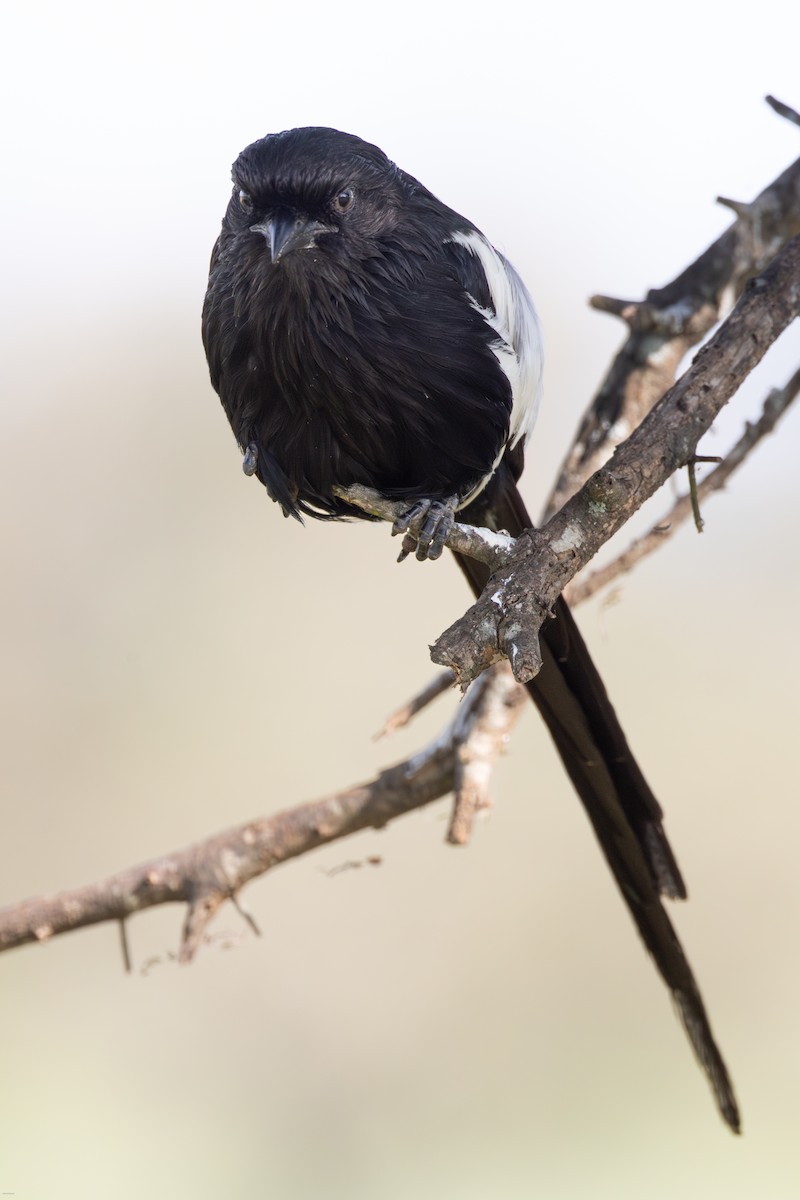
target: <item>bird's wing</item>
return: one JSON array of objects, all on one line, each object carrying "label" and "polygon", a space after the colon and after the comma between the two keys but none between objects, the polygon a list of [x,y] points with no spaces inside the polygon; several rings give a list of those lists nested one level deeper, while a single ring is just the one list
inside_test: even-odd
[{"label": "bird's wing", "polygon": [[511,386],[513,403],[508,442],[512,446],[532,430],[537,416],[541,394],[543,354],[540,326],[532,298],[514,267],[476,230],[455,232],[448,240],[450,255],[461,283],[474,305],[497,333],[498,339],[492,348]]}]

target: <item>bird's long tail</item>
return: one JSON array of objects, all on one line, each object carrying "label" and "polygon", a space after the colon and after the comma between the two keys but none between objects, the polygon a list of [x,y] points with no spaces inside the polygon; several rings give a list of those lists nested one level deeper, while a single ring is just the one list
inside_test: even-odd
[{"label": "bird's long tail", "polygon": [[[734,1131],[740,1131],[739,1112],[727,1069],[715,1041],[696,980],[660,897],[686,898],[686,891],[677,863],[662,827],[663,814],[633,756],[602,681],[564,599],[556,604],[555,617],[542,628],[541,647],[544,666],[526,687],[543,718],[587,814],[618,887],[645,944],[672,995],[685,1030],[710,1083],[723,1118]],[[517,534],[533,525],[516,485],[514,466],[505,460],[486,489],[459,516],[467,522]],[[474,560],[455,555],[475,594],[479,596],[488,578],[487,568]]]}]

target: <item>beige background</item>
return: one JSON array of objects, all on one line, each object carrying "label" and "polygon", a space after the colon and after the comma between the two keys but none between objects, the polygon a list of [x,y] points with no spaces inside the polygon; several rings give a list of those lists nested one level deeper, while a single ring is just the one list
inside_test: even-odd
[{"label": "beige background", "polygon": [[[3,162],[3,396],[0,402],[2,902],[80,884],[243,820],[354,782],[424,743],[453,708],[452,697],[389,746],[369,741],[385,714],[429,677],[426,646],[467,604],[452,565],[397,567],[386,529],[287,523],[240,467],[236,449],[208,382],[198,337],[206,264],[228,191],[228,163],[251,138],[292,124],[331,123],[371,138],[494,237],[526,276],[542,312],[547,344],[546,404],[525,480],[529,500],[539,506],[576,422],[622,333],[584,305],[593,290],[632,297],[674,275],[729,223],[714,195],[752,196],[797,155],[797,134],[761,104],[766,90],[800,106],[786,5],[766,0],[757,16],[766,51],[756,55],[751,21],[719,26],[696,5],[674,4],[658,29],[641,27],[638,6],[521,16],[484,5],[327,6],[8,4],[3,110],[12,123]],[[676,912],[740,1093],[747,1135],[738,1143],[725,1130],[540,725],[528,713],[495,780],[496,809],[466,851],[443,846],[445,804],[294,863],[250,887],[247,897],[265,933],[255,941],[232,909],[216,920],[214,942],[187,971],[171,963],[182,912],[144,914],[129,927],[137,973],[123,975],[115,929],[102,927],[3,957],[0,1191],[35,1200],[140,1196],[478,1200],[500,1197],[797,1197],[800,1186],[798,694],[797,412],[722,496],[706,505],[707,533],[685,532],[623,585],[614,607],[590,606],[580,617],[638,753],[662,801],[693,899]],[[786,379],[800,356],[795,326],[726,415],[707,449],[725,449],[772,382]],[[375,853],[383,865],[328,874]]]}]

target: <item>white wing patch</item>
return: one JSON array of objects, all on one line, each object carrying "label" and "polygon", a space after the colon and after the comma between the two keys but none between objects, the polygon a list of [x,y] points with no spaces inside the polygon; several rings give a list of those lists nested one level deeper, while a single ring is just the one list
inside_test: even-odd
[{"label": "white wing patch", "polygon": [[470,297],[475,307],[498,334],[498,340],[491,347],[511,386],[512,402],[508,444],[512,446],[533,429],[538,412],[541,395],[543,356],[541,330],[532,298],[514,267],[477,231],[454,234],[451,239],[468,249],[480,261],[493,302],[494,313],[481,307],[474,298]]}]

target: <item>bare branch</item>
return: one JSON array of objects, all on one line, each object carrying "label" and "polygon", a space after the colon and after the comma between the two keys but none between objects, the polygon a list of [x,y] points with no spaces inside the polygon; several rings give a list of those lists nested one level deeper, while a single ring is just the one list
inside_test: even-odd
[{"label": "bare branch", "polygon": [[[487,673],[490,686],[479,690],[469,689],[456,720],[471,720],[474,724],[473,736],[459,739],[455,755],[454,788],[454,804],[447,835],[448,843],[460,845],[466,844],[470,838],[475,816],[481,810],[490,808],[489,784],[496,759],[507,743],[509,736],[509,715],[516,714],[526,702],[526,693],[501,662]],[[465,711],[468,703],[476,709],[474,713]]]},{"label": "bare branch", "polygon": [[500,580],[496,575],[466,615],[442,634],[432,648],[432,660],[455,671],[462,688],[499,657],[508,657],[516,678],[522,683],[536,675],[541,665],[538,632],[562,589],[599,549],[677,468],[694,456],[699,439],[777,337],[800,312],[800,239],[797,235],[760,277],[752,281],[729,318],[697,355],[691,367],[625,443],[617,449],[609,466],[596,472],[584,486],[541,531],[530,531],[517,539],[517,547]]},{"label": "bare branch", "polygon": [[[446,544],[450,549],[478,560],[495,569],[505,563],[515,541],[509,535],[456,522],[447,537]],[[389,500],[376,491],[361,485],[354,485],[348,488],[336,486],[332,489],[334,494],[373,516],[394,523],[399,523],[407,513],[409,507],[407,503]]]},{"label": "bare branch", "polygon": [[[631,331],[583,418],[546,507],[545,520],[550,518],[608,458],[615,447],[625,440],[673,383],[682,359],[729,311],[750,276],[761,270],[800,229],[800,158],[748,204],[724,200],[738,215],[733,225],[694,262],[666,286],[650,290],[644,302],[624,301],[595,296],[590,302],[593,307],[619,316],[627,322]],[[793,110],[768,96],[767,101],[776,112],[792,121],[798,116]]]},{"label": "bare branch", "polygon": [[[565,591],[565,597],[573,607],[579,605],[623,575],[630,572],[636,564],[662,545],[692,514],[691,496],[685,494],[677,500],[668,514],[645,534],[636,540],[621,554],[607,565],[573,581]],[[757,422],[747,425],[743,434],[718,466],[698,484],[698,495],[701,500],[724,487],[729,479],[760,441],[774,430],[778,421],[800,392],[800,368],[782,388],[771,390],[764,403],[762,413]]]},{"label": "bare branch", "polygon": [[[630,573],[637,564],[662,546],[693,514],[692,498],[688,493],[678,498],[668,513],[646,533],[632,542],[628,548],[605,566],[585,575],[579,575],[563,590],[571,608],[576,608],[624,575]],[[728,481],[762,440],[774,431],[779,421],[800,393],[800,367],[782,388],[772,388],[764,401],[761,414],[755,423],[747,423],[744,432],[727,454],[719,463],[697,486],[698,499],[702,500],[725,487]],[[391,733],[409,722],[417,712],[453,685],[455,680],[452,671],[446,670],[436,675],[418,695],[389,717],[379,737]],[[492,670],[504,669],[510,674],[508,663],[498,663]]]},{"label": "bare branch", "polygon": [[392,820],[452,792],[462,763],[479,762],[489,769],[505,743],[520,708],[514,697],[516,686],[505,671],[488,674],[440,736],[413,757],[381,772],[374,780],[293,809],[238,826],[192,846],[123,871],[99,883],[54,895],[35,898],[0,910],[0,952],[32,941],[43,941],[67,931],[110,920],[123,924],[130,914],[164,903],[182,902],[188,905],[180,952],[181,962],[190,962],[201,943],[210,920],[227,898],[236,902],[240,889],[253,879],[285,861],[366,828],[382,828]]}]

